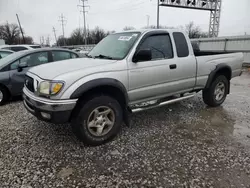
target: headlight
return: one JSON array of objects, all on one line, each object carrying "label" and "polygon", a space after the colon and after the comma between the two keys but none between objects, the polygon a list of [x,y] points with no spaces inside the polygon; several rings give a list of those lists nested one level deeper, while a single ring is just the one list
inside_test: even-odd
[{"label": "headlight", "polygon": [[61,90],[64,84],[62,83],[64,82],[56,81],[44,81],[40,83],[38,88],[38,92],[41,94],[48,95],[54,95],[58,94]]}]

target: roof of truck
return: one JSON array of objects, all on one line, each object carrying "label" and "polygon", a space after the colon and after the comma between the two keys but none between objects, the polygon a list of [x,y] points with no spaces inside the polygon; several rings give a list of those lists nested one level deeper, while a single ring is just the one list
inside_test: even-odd
[{"label": "roof of truck", "polygon": [[175,32],[183,32],[184,34],[184,31],[180,29],[171,28],[169,29],[146,29],[134,30],[130,30],[118,32],[116,33],[120,33],[133,32],[137,32],[144,33],[154,31],[160,31]]}]

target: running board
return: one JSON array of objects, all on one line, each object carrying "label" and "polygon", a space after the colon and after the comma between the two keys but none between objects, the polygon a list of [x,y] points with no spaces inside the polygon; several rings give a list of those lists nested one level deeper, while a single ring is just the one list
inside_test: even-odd
[{"label": "running board", "polygon": [[193,93],[192,95],[190,95],[174,99],[162,102],[162,103],[152,106],[148,107],[140,108],[131,109],[132,113],[135,113],[151,109],[163,106],[177,102],[187,99],[194,97]]}]

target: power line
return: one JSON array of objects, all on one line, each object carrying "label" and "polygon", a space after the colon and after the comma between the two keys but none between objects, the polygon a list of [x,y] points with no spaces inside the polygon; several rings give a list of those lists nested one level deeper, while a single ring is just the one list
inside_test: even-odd
[{"label": "power line", "polygon": [[65,24],[66,26],[66,20],[64,16],[63,15],[62,13],[61,16],[59,18],[59,22],[61,22],[62,29],[64,42],[64,45],[66,45],[65,37],[64,28]]},{"label": "power line", "polygon": [[87,45],[86,29],[86,15],[84,15],[88,12],[85,10],[85,8],[90,6],[86,5],[85,6],[85,1],[88,1],[86,0],[81,0],[82,4],[83,5],[77,5],[77,6],[82,8],[82,10],[84,21],[84,36],[83,34],[84,38],[85,45]]}]

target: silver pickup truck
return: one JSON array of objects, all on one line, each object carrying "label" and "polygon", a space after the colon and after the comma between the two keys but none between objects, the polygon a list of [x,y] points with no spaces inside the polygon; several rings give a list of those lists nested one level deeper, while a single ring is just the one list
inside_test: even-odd
[{"label": "silver pickup truck", "polygon": [[24,104],[27,110],[38,118],[42,120],[54,123],[65,123],[70,122],[74,132],[78,138],[88,145],[100,145],[110,140],[115,137],[121,128],[123,122],[128,125],[129,124],[128,115],[132,112],[137,112],[183,100],[194,96],[194,94],[202,90],[204,102],[208,105],[214,107],[221,105],[230,91],[230,81],[233,77],[240,76],[242,72],[243,53],[228,53],[206,52],[200,51],[196,48],[194,50],[190,41],[186,34],[178,30],[144,30],[142,31],[131,31],[112,34],[108,36],[104,39],[88,54],[86,58],[67,60],[50,64],[43,65],[30,69],[26,75],[25,85],[23,92]]}]

